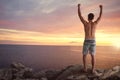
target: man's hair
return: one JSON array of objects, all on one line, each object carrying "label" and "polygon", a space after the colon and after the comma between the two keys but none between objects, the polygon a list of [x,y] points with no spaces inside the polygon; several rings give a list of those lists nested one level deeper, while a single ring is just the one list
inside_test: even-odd
[{"label": "man's hair", "polygon": [[94,18],[94,14],[93,13],[89,13],[88,16],[88,20],[93,20]]}]

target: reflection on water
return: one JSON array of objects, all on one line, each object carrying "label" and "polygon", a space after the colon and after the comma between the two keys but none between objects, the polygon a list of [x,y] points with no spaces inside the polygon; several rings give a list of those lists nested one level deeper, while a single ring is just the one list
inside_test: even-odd
[{"label": "reflection on water", "polygon": [[[5,67],[9,64],[16,61],[17,62],[21,62],[36,69],[55,69],[62,68],[69,65],[76,64],[82,64],[82,47],[78,46],[31,46],[9,45],[0,45],[0,67]],[[101,68],[110,68],[116,65],[120,65],[120,50],[112,47],[97,47],[96,60],[96,67]],[[89,54],[87,58],[88,64],[90,64],[90,58]]]}]

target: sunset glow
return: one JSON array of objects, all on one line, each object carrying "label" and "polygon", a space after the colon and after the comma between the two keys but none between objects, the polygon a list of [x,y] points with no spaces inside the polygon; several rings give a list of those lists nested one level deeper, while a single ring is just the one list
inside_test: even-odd
[{"label": "sunset glow", "polygon": [[92,2],[89,0],[67,0],[69,1],[61,0],[16,0],[11,0],[11,2],[10,2],[6,0],[2,0],[1,2],[0,0],[0,10],[1,8],[0,15],[0,44],[8,44],[35,45],[79,45],[81,46],[83,44],[84,36],[83,26],[79,19],[78,15],[77,14],[77,4],[81,2],[81,8],[83,17],[87,20],[87,14],[92,11],[95,15],[95,20],[98,16],[99,12],[99,5],[102,4],[103,6],[103,13],[102,18],[100,22],[97,26],[96,35],[97,45],[104,46],[114,46],[118,48],[120,48],[120,10],[120,0],[112,0],[108,2],[108,0],[93,0]]},{"label": "sunset glow", "polygon": [[[68,35],[62,34],[59,35],[55,34],[46,34],[38,32],[26,31],[17,30],[5,29],[0,29],[0,38],[1,42],[5,40],[9,42],[10,41],[11,41],[10,43],[14,42],[12,43],[17,44],[17,42],[22,42],[19,44],[27,44],[31,45],[29,44],[42,45],[82,45],[82,43],[84,39],[84,35],[82,36],[74,37],[74,34],[73,37]],[[98,32],[97,34],[96,32],[97,40],[97,44],[100,45],[112,45],[118,47],[119,47],[120,44],[118,43],[116,43],[120,41],[120,39],[119,35],[115,34],[110,35],[105,33],[102,33]],[[111,37],[112,36],[114,37]]]}]

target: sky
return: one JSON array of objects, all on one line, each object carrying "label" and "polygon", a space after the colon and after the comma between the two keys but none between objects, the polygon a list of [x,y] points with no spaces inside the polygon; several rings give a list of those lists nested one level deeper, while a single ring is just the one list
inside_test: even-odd
[{"label": "sky", "polygon": [[81,5],[81,9],[82,15],[86,21],[87,19],[87,14],[91,12],[95,14],[95,19],[93,20],[96,20],[99,15],[100,9],[99,10],[99,5],[103,5],[103,13],[101,21],[98,23],[96,33],[96,37],[97,45],[102,46],[115,46],[120,48],[120,0],[71,0],[0,0],[0,44],[11,44],[30,45],[82,45],[84,40],[84,30],[83,25],[80,21],[77,12],[77,4],[80,3]]}]

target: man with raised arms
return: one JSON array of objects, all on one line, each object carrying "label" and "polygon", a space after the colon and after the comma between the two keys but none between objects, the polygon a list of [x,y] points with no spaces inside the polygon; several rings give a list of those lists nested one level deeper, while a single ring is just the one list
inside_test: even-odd
[{"label": "man with raised arms", "polygon": [[92,74],[94,72],[95,58],[96,44],[95,38],[96,26],[100,20],[101,19],[102,11],[102,5],[98,6],[100,7],[100,12],[99,16],[96,21],[93,21],[94,17],[94,14],[93,13],[89,13],[88,16],[88,21],[87,21],[82,17],[81,12],[80,6],[82,5],[78,4],[78,15],[80,19],[84,26],[85,38],[83,46],[83,52],[82,50],[83,55],[83,59],[84,71],[86,72],[87,71],[86,64],[86,57],[89,52],[91,56],[92,71]]}]

